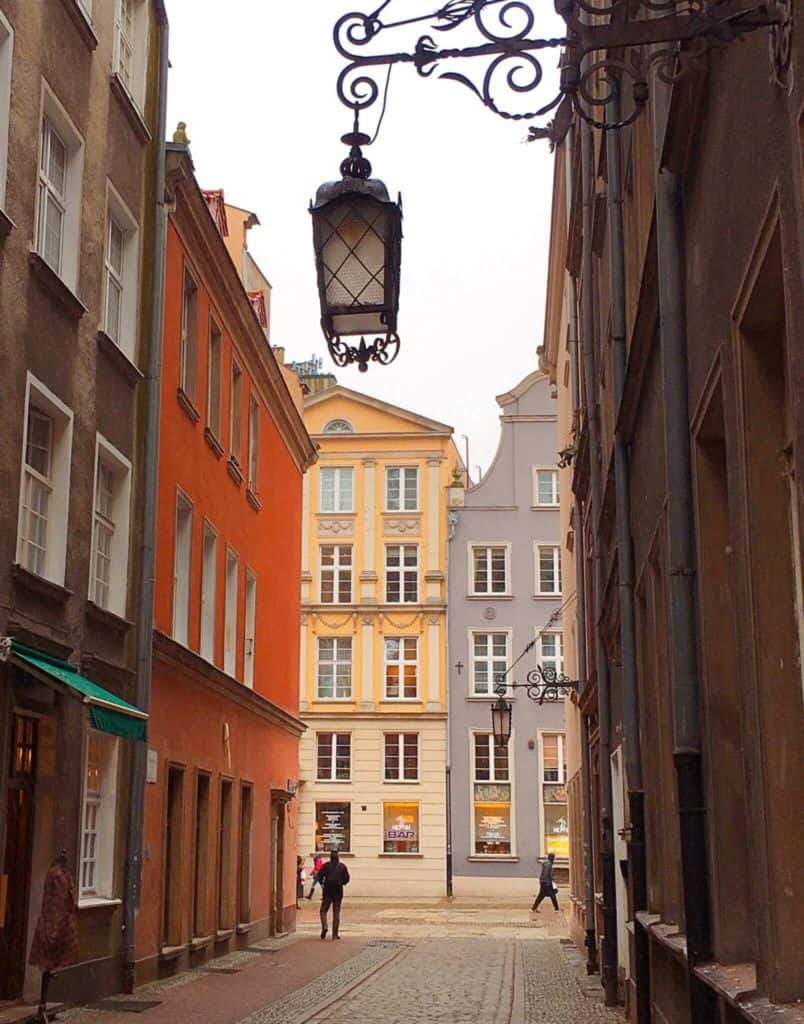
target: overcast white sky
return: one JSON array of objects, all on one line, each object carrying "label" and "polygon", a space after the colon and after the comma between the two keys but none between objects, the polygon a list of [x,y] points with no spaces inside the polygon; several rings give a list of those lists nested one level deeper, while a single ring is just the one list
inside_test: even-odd
[{"label": "overcast white sky", "polygon": [[[545,142],[523,144],[527,124],[505,121],[488,111],[467,89],[454,82],[420,78],[411,66],[397,66],[392,73],[387,111],[379,139],[366,153],[392,194],[402,191],[404,211],[400,316],[401,352],[392,366],[335,370],[340,383],[452,425],[462,451],[461,433],[470,435],[470,463],[487,469],[498,443],[498,409],[493,396],[509,389],[534,368],[542,333],[553,159]],[[273,284],[272,343],[285,346],[290,361],[323,354],[325,367],[332,367],[320,329],[308,203],[320,182],[337,177],[344,150],[339,137],[351,128],[351,114],[336,98],[335,81],[342,64],[332,44],[333,23],[346,11],[375,9],[380,0],[226,0],[169,0],[171,71],[168,119],[169,137],[177,121],[186,120],[196,172],[203,188],[223,187],[228,201],[257,212],[262,226],[251,231],[248,246]],[[440,34],[422,24],[413,36],[387,32],[388,51],[406,50],[419,34],[430,32],[442,47],[480,41],[472,28]],[[393,0],[384,14],[406,16],[433,10],[442,0]],[[531,34],[558,35],[552,0],[532,0],[542,19]],[[545,87],[525,96],[532,109],[548,101],[554,93]],[[360,127],[373,134],[380,103],[366,113]],[[548,53],[545,64],[551,74],[558,54]],[[449,67],[469,74],[470,61]]]}]

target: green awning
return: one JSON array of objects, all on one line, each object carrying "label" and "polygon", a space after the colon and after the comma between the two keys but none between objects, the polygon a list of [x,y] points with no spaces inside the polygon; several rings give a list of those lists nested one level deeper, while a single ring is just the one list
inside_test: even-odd
[{"label": "green awning", "polygon": [[66,685],[79,694],[88,706],[92,725],[96,729],[122,737],[145,741],[147,737],[147,714],[79,673],[70,663],[21,644],[12,640],[11,657],[24,668],[33,668],[40,675],[48,676]]}]

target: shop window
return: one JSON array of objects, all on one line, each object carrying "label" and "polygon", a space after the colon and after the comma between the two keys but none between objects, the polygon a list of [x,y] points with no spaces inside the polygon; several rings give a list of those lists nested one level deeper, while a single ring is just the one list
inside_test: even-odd
[{"label": "shop window", "polygon": [[419,820],[419,804],[410,802],[400,803],[383,803],[383,853],[388,854],[416,854],[420,853]]},{"label": "shop window", "polygon": [[315,806],[315,850],[320,853],[328,853],[335,850],[342,853],[351,851],[351,805],[346,802],[317,802]]},{"label": "shop window", "polygon": [[543,854],[553,853],[562,858],[569,858],[569,836],[565,754],[565,737],[560,734],[542,734],[542,794],[544,829]]},{"label": "shop window", "polygon": [[511,812],[512,806],[508,746],[494,747],[492,735],[477,733],[473,737],[473,853],[477,856],[511,856],[513,847],[512,842]]}]

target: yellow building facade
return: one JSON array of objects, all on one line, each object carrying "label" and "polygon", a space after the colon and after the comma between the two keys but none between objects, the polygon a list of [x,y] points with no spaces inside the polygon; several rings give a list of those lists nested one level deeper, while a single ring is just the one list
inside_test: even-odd
[{"label": "yellow building facade", "polygon": [[311,854],[338,848],[352,875],[351,895],[387,895],[391,883],[396,894],[441,895],[445,892],[447,720],[446,622],[447,490],[456,468],[462,468],[450,427],[337,385],[306,398],[303,418],[319,450],[319,461],[305,479],[302,591],[300,713],[308,728],[301,744],[298,833],[299,851],[309,864]]}]

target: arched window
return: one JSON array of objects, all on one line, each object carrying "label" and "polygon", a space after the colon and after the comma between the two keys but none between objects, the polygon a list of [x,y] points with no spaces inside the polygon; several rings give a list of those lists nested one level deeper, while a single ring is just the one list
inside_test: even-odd
[{"label": "arched window", "polygon": [[325,433],[353,433],[354,429],[351,423],[344,419],[333,419],[326,424],[323,431]]}]

